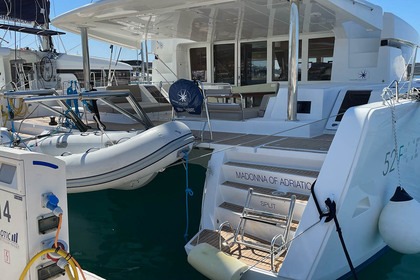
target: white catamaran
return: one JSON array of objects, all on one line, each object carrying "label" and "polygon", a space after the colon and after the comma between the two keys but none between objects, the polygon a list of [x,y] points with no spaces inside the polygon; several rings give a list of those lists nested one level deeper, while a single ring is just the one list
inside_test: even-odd
[{"label": "white catamaran", "polygon": [[420,42],[418,33],[402,19],[364,0],[278,0],[202,0],[198,1],[130,0],[125,1],[103,0],[79,8],[55,18],[52,24],[66,31],[88,33],[90,37],[137,49],[146,40],[152,40],[156,59],[153,63],[153,81],[163,84],[161,91],[167,91],[175,108],[173,117],[191,127],[199,142],[198,146],[214,150],[208,163],[201,213],[201,223],[198,232],[185,246],[190,264],[210,279],[334,279],[347,276],[379,255],[387,245],[403,253],[419,252],[419,223],[413,223],[420,212],[417,202],[420,198],[418,173],[420,141],[420,112],[419,93],[412,78],[417,48]]}]

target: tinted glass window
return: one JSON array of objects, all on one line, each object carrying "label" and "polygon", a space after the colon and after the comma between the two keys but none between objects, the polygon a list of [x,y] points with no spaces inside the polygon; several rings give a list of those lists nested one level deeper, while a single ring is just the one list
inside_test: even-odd
[{"label": "tinted glass window", "polygon": [[[288,79],[289,50],[288,41],[281,41],[277,42],[274,42],[272,47],[273,51],[272,58],[273,62],[272,63],[272,81],[287,81]],[[298,75],[298,81],[301,77],[300,67],[301,63],[302,43],[300,39],[299,43],[298,66],[299,64]]]},{"label": "tinted glass window", "polygon": [[264,42],[259,42],[241,43],[241,85],[246,85],[259,84],[266,83],[267,79],[267,44],[264,40]]},{"label": "tinted glass window", "polygon": [[191,73],[191,78],[197,80],[199,80],[205,82],[207,81],[207,71],[206,73],[207,68],[206,53],[206,49],[207,48],[204,47],[200,48],[194,48],[190,49],[190,53]]},{"label": "tinted glass window", "polygon": [[308,42],[308,80],[331,80],[331,73],[333,62],[334,38],[335,37],[311,39]]},{"label": "tinted glass window", "polygon": [[215,45],[214,48],[214,82],[218,83],[227,83],[234,84],[234,44],[226,44],[222,45]]}]

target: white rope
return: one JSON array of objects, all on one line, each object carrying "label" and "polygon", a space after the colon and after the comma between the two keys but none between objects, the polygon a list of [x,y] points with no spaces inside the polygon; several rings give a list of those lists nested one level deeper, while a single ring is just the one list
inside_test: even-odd
[{"label": "white rope", "polygon": [[400,152],[398,147],[397,136],[397,131],[396,122],[397,124],[396,112],[395,108],[397,101],[393,94],[392,90],[388,87],[387,87],[383,89],[382,95],[381,95],[385,105],[387,105],[391,110],[391,123],[393,136],[394,144],[395,155],[397,166],[397,173],[398,185],[401,186],[400,162]]}]

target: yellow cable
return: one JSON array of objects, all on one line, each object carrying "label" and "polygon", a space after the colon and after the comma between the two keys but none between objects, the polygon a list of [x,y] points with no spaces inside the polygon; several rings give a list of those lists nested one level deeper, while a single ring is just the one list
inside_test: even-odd
[{"label": "yellow cable", "polygon": [[86,278],[82,269],[79,263],[74,259],[73,260],[76,266],[79,270],[83,279],[86,280]]},{"label": "yellow cable", "polygon": [[2,107],[4,107],[2,103],[0,106],[0,107],[2,115],[3,122],[2,126],[6,126],[6,124],[9,118],[9,116],[8,112],[3,110],[4,108]]},{"label": "yellow cable", "polygon": [[[69,279],[72,280],[77,280],[79,279],[75,263],[73,257],[70,254],[63,250],[59,248],[58,250],[53,248],[48,248],[50,249],[45,249],[42,251],[38,253],[33,257],[31,259],[25,267],[20,276],[19,280],[23,280],[31,266],[33,265],[36,260],[45,254],[50,253],[56,253],[67,260],[69,264],[74,275],[68,274]],[[70,256],[71,256],[68,260],[66,259]]]},{"label": "yellow cable", "polygon": [[2,111],[3,122],[2,126],[6,126],[8,119],[9,115],[7,113],[3,112]]},{"label": "yellow cable", "polygon": [[[16,98],[10,98],[10,106],[12,109],[16,117],[17,116],[23,116],[27,113],[28,107],[26,103],[24,102],[22,98],[14,99]],[[18,106],[15,105],[16,99],[18,102]]]},{"label": "yellow cable", "polygon": [[[62,214],[59,214],[59,222],[56,233],[54,243],[54,248],[58,248],[58,239],[59,233],[61,229],[62,221]],[[77,268],[79,269],[83,279],[86,280],[84,273],[79,263],[74,259],[73,260]],[[76,272],[77,274],[77,271]]]},{"label": "yellow cable", "polygon": [[[28,107],[26,103],[24,102],[22,98],[19,98],[18,101],[18,105],[16,108],[15,103],[15,99],[10,98],[9,100],[9,104],[11,109],[14,113],[15,116],[20,116],[22,117],[26,115],[28,111]],[[0,108],[2,113],[3,121],[3,125],[4,127],[9,119],[9,115],[8,111],[3,111],[3,105],[1,105]]]},{"label": "yellow cable", "polygon": [[[60,249],[59,251],[63,252],[63,254],[66,253],[66,256],[59,254],[66,259],[68,262],[72,270],[73,277],[71,277],[75,280],[79,280],[78,272],[77,271],[76,267],[75,260],[72,256],[72,255],[63,250]],[[71,257],[67,260],[68,255],[69,256]],[[70,279],[70,274],[69,277]]]},{"label": "yellow cable", "polygon": [[[58,241],[59,233],[61,229],[62,221],[62,214],[59,214],[59,221],[55,237],[54,244],[54,248],[57,248],[58,246]],[[79,269],[84,280],[86,280],[82,269],[78,262],[73,258],[72,260],[73,260],[77,268],[79,268]],[[76,272],[77,274],[77,271]]]},{"label": "yellow cable", "polygon": [[[25,267],[20,276],[19,280],[23,280],[28,271],[35,261],[40,257],[45,254],[54,252],[58,254],[65,259],[69,263],[64,268],[70,280],[79,280],[77,268],[79,269],[82,276],[84,280],[86,280],[85,276],[81,267],[77,261],[71,256],[71,254],[65,251],[58,246],[58,239],[61,228],[63,218],[62,213],[58,215],[59,221],[54,241],[54,248],[45,249],[34,256],[28,263]],[[70,272],[69,264],[71,268]]]},{"label": "yellow cable", "polygon": [[66,265],[64,268],[66,272],[69,277],[70,280],[74,280],[75,279],[72,275],[70,270],[69,265]]},{"label": "yellow cable", "polygon": [[[58,250],[64,253],[65,252],[67,257],[67,255],[70,255],[71,257],[68,261],[69,264],[73,273],[72,272],[73,276],[71,277],[70,275],[72,274],[68,275],[69,279],[79,280],[79,278],[75,263],[74,261],[75,261],[73,257],[70,254],[62,250]],[[64,257],[62,254],[61,256]]]}]

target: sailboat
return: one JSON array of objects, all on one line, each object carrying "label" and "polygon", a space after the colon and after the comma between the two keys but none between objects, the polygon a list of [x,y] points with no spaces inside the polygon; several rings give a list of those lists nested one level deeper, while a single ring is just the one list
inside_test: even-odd
[{"label": "sailboat", "polygon": [[[144,186],[169,165],[181,159],[191,150],[194,140],[191,131],[185,124],[175,121],[155,126],[139,103],[152,110],[162,106],[151,94],[142,92],[138,86],[134,88],[128,84],[131,66],[120,63],[113,63],[117,74],[108,76],[119,78],[105,83],[109,87],[99,87],[96,74],[110,74],[103,69],[109,65],[103,60],[59,54],[54,49],[51,37],[65,33],[49,30],[49,1],[43,1],[42,5],[36,1],[24,1],[22,8],[6,1],[0,7],[6,17],[12,17],[19,21],[30,22],[36,27],[29,27],[6,24],[0,26],[9,32],[22,32],[41,36],[43,44],[40,50],[21,49],[17,50],[1,48],[0,53],[2,74],[0,80],[2,91],[2,124],[1,141],[4,146],[20,148],[55,156],[66,162],[68,193],[103,190],[111,188],[129,190]],[[105,108],[115,113],[121,119],[107,122]]]}]

